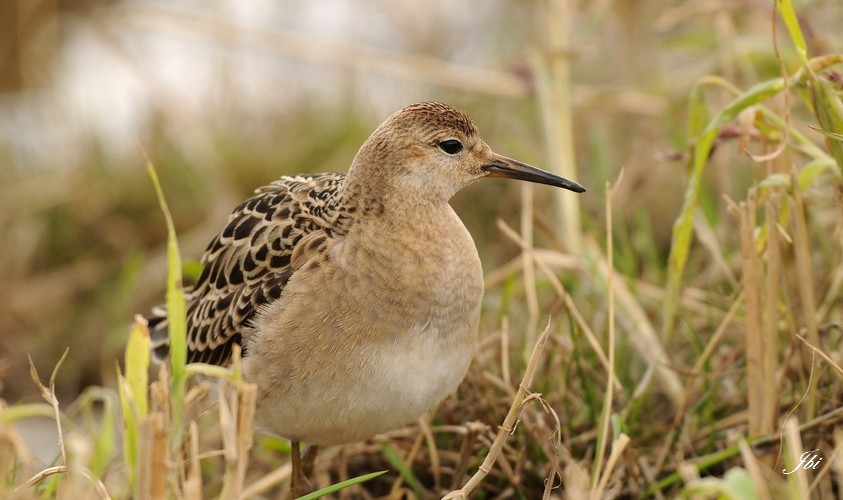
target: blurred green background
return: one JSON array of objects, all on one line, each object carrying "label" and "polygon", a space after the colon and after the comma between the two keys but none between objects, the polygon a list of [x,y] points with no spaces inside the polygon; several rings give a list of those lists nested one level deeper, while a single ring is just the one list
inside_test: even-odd
[{"label": "blurred green background", "polygon": [[[345,171],[359,145],[386,116],[412,102],[437,99],[468,111],[494,150],[546,168],[554,168],[542,112],[567,106],[548,98],[547,70],[556,71],[552,95],[569,97],[577,179],[590,190],[579,198],[585,232],[602,235],[603,186],[624,168],[624,180],[615,200],[616,227],[633,229],[624,243],[642,260],[624,263],[626,272],[656,283],[664,282],[663,267],[647,267],[645,259],[664,262],[686,183],[687,99],[692,84],[712,72],[743,88],[781,73],[771,41],[775,29],[785,62],[796,60],[781,21],[774,24],[769,1],[597,1],[593,2],[471,1],[214,1],[4,0],[0,10],[0,393],[8,402],[38,397],[28,375],[27,354],[46,372],[68,346],[71,352],[58,381],[61,397],[72,398],[89,384],[112,384],[132,316],[163,300],[165,226],[137,146],[139,142],[156,165],[175,218],[184,259],[197,259],[235,204],[263,184],[290,172]],[[487,273],[519,253],[494,225],[497,216],[518,227],[521,186],[488,180],[463,191],[452,202],[476,240]],[[706,174],[714,194],[702,204],[710,211],[723,211],[718,193],[743,195],[759,169],[733,141],[724,143]],[[838,0],[797,2],[796,8],[812,54],[841,50],[843,8]],[[546,190],[536,189],[538,215],[558,226]],[[713,108],[726,96],[712,95]]]}]

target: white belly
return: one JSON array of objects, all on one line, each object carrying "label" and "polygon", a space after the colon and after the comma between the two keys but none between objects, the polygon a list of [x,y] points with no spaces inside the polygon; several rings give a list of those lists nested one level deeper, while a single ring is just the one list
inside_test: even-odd
[{"label": "white belly", "polygon": [[[475,334],[473,325],[466,325],[465,331],[443,334],[435,327],[424,325],[415,327],[409,334],[396,336],[396,341],[348,355],[341,364],[360,367],[358,370],[340,370],[345,375],[332,377],[333,370],[316,369],[306,381],[295,391],[296,395],[284,394],[277,398],[264,398],[258,403],[257,416],[259,427],[266,431],[294,440],[320,445],[328,445],[359,441],[413,422],[423,415],[426,411],[456,390],[468,369],[473,353]],[[251,362],[248,356],[243,363]]]}]

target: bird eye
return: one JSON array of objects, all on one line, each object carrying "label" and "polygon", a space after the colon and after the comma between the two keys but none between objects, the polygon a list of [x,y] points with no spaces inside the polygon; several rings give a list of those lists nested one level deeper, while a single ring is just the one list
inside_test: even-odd
[{"label": "bird eye", "polygon": [[438,147],[447,154],[452,155],[459,153],[464,148],[460,141],[452,139],[449,140],[445,140],[438,143]]}]

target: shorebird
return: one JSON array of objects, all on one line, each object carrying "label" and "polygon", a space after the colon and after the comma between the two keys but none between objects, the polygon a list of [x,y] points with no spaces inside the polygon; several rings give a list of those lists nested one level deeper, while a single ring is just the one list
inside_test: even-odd
[{"label": "shorebird", "polygon": [[[187,292],[188,362],[227,364],[234,344],[242,346],[244,378],[258,385],[257,422],[264,431],[292,440],[293,453],[292,489],[295,495],[300,481],[299,442],[320,446],[359,441],[413,422],[456,389],[468,370],[476,340],[484,286],[480,260],[472,237],[448,203],[456,192],[478,179],[500,177],[550,185],[584,193],[580,184],[493,152],[482,139],[468,114],[441,103],[427,102],[410,105],[387,118],[360,147],[347,173],[310,174],[281,177],[235,208],[222,231],[210,243],[201,261],[204,269],[195,285]],[[162,359],[168,355],[166,311],[158,309],[149,319],[155,355]]]}]

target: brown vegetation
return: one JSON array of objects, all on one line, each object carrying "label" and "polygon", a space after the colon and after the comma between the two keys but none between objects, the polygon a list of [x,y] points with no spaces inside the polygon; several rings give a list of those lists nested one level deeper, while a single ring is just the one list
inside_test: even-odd
[{"label": "brown vegetation", "polygon": [[[471,483],[474,498],[674,498],[838,498],[843,490],[843,146],[842,55],[831,51],[841,43],[839,8],[835,2],[805,1],[794,14],[789,2],[761,2],[590,2],[577,7],[554,1],[501,6],[497,27],[509,67],[479,70],[449,59],[445,35],[405,30],[414,54],[308,39],[306,35],[246,28],[211,14],[197,16],[117,5],[29,12],[10,46],[32,51],[32,29],[72,14],[110,35],[130,66],[143,61],[109,24],[117,20],[176,31],[183,36],[342,73],[349,89],[356,70],[374,82],[385,78],[419,85],[411,100],[435,98],[468,110],[498,149],[583,182],[589,195],[553,200],[550,189],[483,182],[458,195],[453,204],[477,240],[486,273],[486,294],[476,359],[459,391],[418,424],[363,443],[324,450],[314,463],[314,486],[325,487],[365,473],[390,471],[334,495],[344,498],[440,496]],[[143,326],[136,325],[126,349],[128,318],[160,300],[167,278],[166,232],[140,153],[133,147],[115,152],[92,134],[84,148],[35,154],[9,132],[0,144],[0,275],[0,382],[0,496],[84,498],[277,496],[284,493],[289,473],[288,443],[251,432],[254,390],[232,369],[170,367],[147,378]],[[357,112],[366,99],[331,108],[301,100],[284,114],[241,124],[231,109],[219,109],[194,135],[162,97],[140,139],[161,176],[184,258],[196,258],[233,205],[254,188],[288,172],[345,170],[360,141],[383,116]],[[33,458],[30,425],[41,418],[60,422],[60,445],[51,464]],[[0,88],[18,90],[41,75],[15,56]],[[30,383],[27,353],[41,373],[51,369],[69,346],[64,363],[44,385]],[[821,459],[814,468],[797,465],[806,451]],[[478,482],[468,482],[480,469],[487,474]],[[59,42],[46,36],[36,48]],[[400,13],[383,14],[400,25]]]}]

